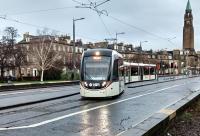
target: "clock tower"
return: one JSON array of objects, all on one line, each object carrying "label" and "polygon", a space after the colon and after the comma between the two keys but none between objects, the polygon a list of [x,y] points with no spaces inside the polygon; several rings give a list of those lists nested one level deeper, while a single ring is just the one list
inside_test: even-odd
[{"label": "clock tower", "polygon": [[194,35],[193,20],[192,9],[190,3],[190,1],[188,0],[185,12],[184,19],[183,35],[183,49],[185,50],[194,51]]}]

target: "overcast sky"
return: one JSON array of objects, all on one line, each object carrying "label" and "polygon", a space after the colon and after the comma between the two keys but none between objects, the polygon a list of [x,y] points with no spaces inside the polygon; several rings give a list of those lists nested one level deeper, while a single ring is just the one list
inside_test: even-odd
[{"label": "overcast sky", "polygon": [[[116,32],[125,32],[125,34],[117,36],[119,42],[131,43],[138,46],[140,41],[148,41],[147,43],[143,43],[142,45],[144,49],[151,49],[155,50],[162,49],[182,49],[182,41],[184,16],[187,0],[112,0],[100,6],[98,10],[106,10],[109,16],[108,17],[103,15],[99,17],[96,12],[89,9],[79,9],[73,7],[79,5],[71,0],[4,0],[0,0],[0,15],[2,16],[6,15],[7,19],[17,20],[32,25],[27,25],[8,20],[0,19],[0,35],[2,35],[4,27],[11,26],[17,28],[22,39],[23,33],[28,32],[31,34],[36,34],[37,29],[43,29],[38,26],[46,27],[57,30],[59,34],[67,34],[72,36],[72,18],[84,17],[86,19],[76,22],[76,32],[77,38],[81,38],[85,43],[90,41],[92,42],[101,41],[107,38],[114,38]],[[200,2],[199,0],[190,0],[193,12],[194,19],[195,41],[195,49],[200,51],[200,15],[199,17],[200,10],[199,6]],[[57,10],[53,10],[37,12],[31,12],[34,11],[50,9],[54,9],[58,8]],[[78,0],[82,3],[88,3],[89,0]],[[163,39],[168,39],[172,39],[171,43]],[[118,21],[113,19],[112,17],[118,19]],[[96,0],[90,0],[93,2]]]}]

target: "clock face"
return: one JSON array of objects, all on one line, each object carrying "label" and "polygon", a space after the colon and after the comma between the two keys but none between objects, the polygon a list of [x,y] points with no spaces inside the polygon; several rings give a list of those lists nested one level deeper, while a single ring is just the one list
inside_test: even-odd
[{"label": "clock face", "polygon": [[190,24],[190,21],[186,21],[186,24]]}]

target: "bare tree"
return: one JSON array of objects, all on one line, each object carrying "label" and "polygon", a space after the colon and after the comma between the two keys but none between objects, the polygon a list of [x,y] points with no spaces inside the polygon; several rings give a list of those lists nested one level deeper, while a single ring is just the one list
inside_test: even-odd
[{"label": "bare tree", "polygon": [[8,63],[7,59],[8,61],[8,54],[7,56],[8,50],[4,43],[2,41],[0,44],[0,66],[1,76],[1,80],[5,79],[4,78],[4,72],[6,71],[4,71],[7,66]]},{"label": "bare tree", "polygon": [[12,54],[13,56],[14,45],[16,41],[16,38],[18,34],[17,33],[17,29],[16,29],[13,27],[6,27],[4,31],[4,35],[1,40],[0,47],[0,63],[1,75],[1,79],[2,81],[4,77],[4,73],[6,68],[9,69],[14,67],[14,60]]},{"label": "bare tree", "polygon": [[48,70],[52,68],[62,68],[61,66],[62,58],[60,52],[54,50],[53,44],[53,40],[55,40],[50,36],[44,35],[46,36],[39,36],[41,37],[37,40],[39,41],[33,41],[29,44],[34,44],[30,46],[29,52],[28,52],[33,59],[33,62],[37,68],[41,71],[41,79],[39,80],[43,81],[44,77],[44,71]]},{"label": "bare tree", "polygon": [[18,70],[19,76],[20,76],[20,80],[23,80],[23,77],[21,71],[21,67],[27,64],[27,58],[26,60],[27,53],[27,49],[21,45],[15,45],[13,53],[13,55],[15,62],[15,66]]},{"label": "bare tree", "polygon": [[13,27],[6,27],[6,29],[4,31],[5,35],[4,38],[8,46],[9,45],[13,47],[16,42],[16,39],[18,35],[18,30]]}]

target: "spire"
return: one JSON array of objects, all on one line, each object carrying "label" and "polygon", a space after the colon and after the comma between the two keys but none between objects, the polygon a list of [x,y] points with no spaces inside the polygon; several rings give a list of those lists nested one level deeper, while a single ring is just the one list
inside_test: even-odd
[{"label": "spire", "polygon": [[186,8],[186,11],[192,11],[191,5],[189,0],[188,0]]}]

